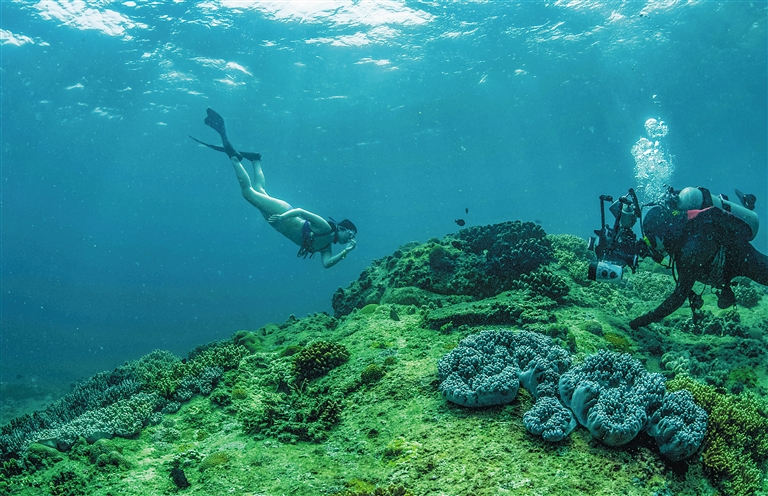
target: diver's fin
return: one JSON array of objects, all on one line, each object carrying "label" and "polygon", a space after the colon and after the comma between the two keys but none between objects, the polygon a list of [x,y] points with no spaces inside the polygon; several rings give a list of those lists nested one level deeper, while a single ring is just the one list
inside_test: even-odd
[{"label": "diver's fin", "polygon": [[[251,161],[260,161],[262,156],[258,153],[252,152],[239,152],[240,156]],[[224,147],[214,145],[203,142],[195,138],[190,135],[189,137],[198,143],[220,152],[227,153]]]},{"label": "diver's fin", "polygon": [[259,153],[251,152],[239,152],[242,157],[247,159],[252,162],[259,161],[261,161],[261,156]]},{"label": "diver's fin", "polygon": [[219,133],[222,140],[222,144],[223,146],[222,151],[227,154],[230,158],[235,157],[242,161],[243,156],[236,150],[228,139],[223,118],[216,112],[210,108],[207,108],[207,116],[204,120],[204,123]]},{"label": "diver's fin", "polygon": [[189,137],[198,143],[203,145],[220,152],[225,152],[225,149],[222,147],[206,143],[193,137],[190,135]]},{"label": "diver's fin", "polygon": [[223,137],[221,138],[226,138],[226,131],[224,121],[222,117],[216,112],[210,108],[207,108],[207,116],[204,121],[204,123],[219,133]]},{"label": "diver's fin", "polygon": [[736,189],[735,192],[743,206],[750,210],[754,210],[756,201],[756,196],[752,194],[745,194]]}]

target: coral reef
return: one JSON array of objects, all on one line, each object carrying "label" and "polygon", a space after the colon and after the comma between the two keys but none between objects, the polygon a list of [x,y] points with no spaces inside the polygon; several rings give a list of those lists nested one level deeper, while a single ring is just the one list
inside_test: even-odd
[{"label": "coral reef", "polygon": [[147,384],[146,389],[157,391],[166,398],[178,401],[187,401],[190,397],[190,390],[194,393],[201,389],[209,394],[218,379],[214,376],[220,376],[223,372],[237,367],[241,359],[250,353],[244,346],[236,345],[233,341],[227,340],[199,347],[191,352],[185,361],[177,361],[169,368],[161,369]]},{"label": "coral reef", "polygon": [[695,404],[689,393],[665,393],[664,378],[659,374],[651,374],[636,360],[629,355],[601,350],[569,370],[571,359],[567,351],[553,343],[551,339],[533,332],[492,331],[488,330],[464,338],[457,347],[438,361],[439,389],[447,400],[463,406],[476,407],[506,404],[514,400],[521,385],[536,399],[533,408],[524,414],[523,420],[527,430],[552,442],[563,440],[579,423],[587,428],[593,436],[609,446],[620,446],[628,443],[645,429],[658,443],[662,453],[674,462],[689,457],[696,452],[702,441],[707,420],[706,412]]},{"label": "coral reef", "polygon": [[587,281],[584,272],[590,256],[582,239],[566,235],[549,235],[527,222],[467,229],[446,237],[407,245],[370,266],[359,279],[334,296],[335,318],[323,312],[234,333],[233,338],[199,347],[183,359],[161,350],[82,382],[44,409],[15,419],[0,431],[0,494],[35,496],[42,494],[169,494],[183,491],[198,494],[478,494],[721,494],[750,495],[768,492],[764,476],[768,454],[768,410],[763,399],[768,391],[768,308],[763,288],[741,279],[745,299],[734,308],[717,312],[714,292],[697,289],[705,301],[702,321],[692,322],[690,309],[683,308],[649,329],[628,330],[627,320],[658,303],[675,283],[670,275],[643,262],[638,273],[615,285]]},{"label": "coral reef", "polygon": [[127,399],[122,399],[103,408],[88,411],[76,418],[64,424],[54,428],[41,430],[35,436],[36,442],[65,451],[69,449],[79,437],[83,437],[89,442],[94,442],[100,439],[111,438],[115,436],[128,437],[137,435],[148,422],[151,414],[157,407],[160,401],[158,396],[154,393],[139,393]]},{"label": "coral reef", "polygon": [[[280,357],[275,354],[262,353],[247,357],[241,362],[236,389],[244,392],[232,398],[234,410],[246,433],[257,435],[261,438],[274,437],[284,442],[294,443],[298,441],[320,442],[326,438],[329,430],[338,422],[342,411],[341,394],[320,383],[308,385],[308,377],[297,374],[296,361],[300,354],[293,357]],[[314,362],[305,364],[317,373],[334,360],[348,360],[347,350],[318,341],[322,344],[314,350],[331,350],[323,367],[315,368]],[[304,355],[307,360],[315,354],[309,353]]]},{"label": "coral reef", "polygon": [[533,295],[539,295],[544,296],[558,302],[562,302],[568,294],[570,289],[564,278],[556,274],[545,268],[541,267],[530,273],[521,275],[514,285],[518,288],[522,289]]},{"label": "coral reef", "polygon": [[557,308],[557,303],[549,298],[539,297],[532,298],[518,292],[511,292],[477,302],[458,303],[428,310],[426,317],[426,323],[430,328],[439,329],[446,325],[457,327],[464,325],[473,326],[493,324],[515,326],[522,326],[534,324],[548,324],[555,321],[556,317],[553,311]]},{"label": "coral reef", "polygon": [[377,364],[369,364],[361,373],[361,380],[363,384],[368,384],[374,383],[378,381],[384,376],[385,372],[382,367]]},{"label": "coral reef", "polygon": [[524,414],[523,421],[526,428],[530,433],[541,437],[548,442],[557,442],[566,438],[577,426],[577,422],[571,411],[553,396],[543,396],[536,401],[532,409],[528,411]]},{"label": "coral reef", "polygon": [[705,411],[696,405],[691,394],[686,390],[682,390],[665,394],[661,407],[652,414],[648,421],[647,431],[656,441],[662,454],[673,461],[678,461],[692,456],[700,446],[705,433],[707,422],[707,415]]},{"label": "coral reef", "polygon": [[237,346],[241,346],[247,349],[250,353],[254,353],[261,350],[261,343],[256,333],[250,331],[242,330],[237,332],[233,336],[233,343]]},{"label": "coral reef", "polygon": [[71,392],[42,411],[15,419],[9,424],[3,427],[0,436],[0,454],[4,459],[15,454],[23,454],[30,444],[44,438],[49,438],[48,444],[56,444],[57,429],[69,424],[67,438],[68,440],[77,439],[78,433],[72,431],[78,418],[90,412],[100,410],[118,402],[128,400],[142,389],[142,384],[130,364],[111,371],[100,373],[81,383],[77,384]]},{"label": "coral reef", "polygon": [[53,496],[78,496],[87,494],[87,484],[84,478],[78,474],[72,471],[62,471],[52,477],[49,486],[50,494]]},{"label": "coral reef", "polygon": [[547,237],[552,247],[554,259],[559,266],[567,271],[576,283],[583,285],[588,283],[588,272],[589,262],[595,255],[589,251],[587,241],[580,237],[568,234],[562,234],[556,235],[548,234]]},{"label": "coral reef", "polygon": [[514,355],[513,333],[506,331],[485,331],[463,339],[455,349],[438,361],[438,376],[441,381],[439,388],[445,398],[454,403],[466,406],[488,406],[508,403],[515,399],[519,386],[520,370],[517,365]]},{"label": "coral reef", "polygon": [[[514,288],[515,282],[521,277],[554,260],[550,242],[542,228],[534,223],[515,221],[485,226],[479,226],[463,229],[440,240],[434,239],[424,244],[414,244],[403,246],[392,255],[376,261],[345,289],[339,289],[333,296],[332,303],[335,317],[347,315],[355,309],[373,303],[380,303],[387,289],[413,287],[426,291],[443,295],[467,295],[477,298],[486,298]],[[557,280],[544,276],[543,280],[534,282],[560,294],[563,290]]]},{"label": "coral reef", "polygon": [[746,308],[752,308],[758,305],[760,301],[761,295],[756,286],[750,279],[743,277],[734,278],[734,284],[733,289],[736,300],[736,304]]},{"label": "coral reef", "polygon": [[19,418],[3,427],[0,437],[0,455],[5,458],[24,454],[31,443],[36,442],[67,451],[80,436],[90,441],[116,436],[129,437],[139,432],[142,427],[157,420],[155,416],[160,411],[176,411],[180,402],[188,401],[196,394],[209,394],[224,371],[236,367],[241,357],[248,354],[248,350],[229,341],[211,343],[192,352],[184,363],[169,352],[156,350],[138,360],[117,368],[113,371],[100,373],[75,386],[73,391],[41,412]]}]

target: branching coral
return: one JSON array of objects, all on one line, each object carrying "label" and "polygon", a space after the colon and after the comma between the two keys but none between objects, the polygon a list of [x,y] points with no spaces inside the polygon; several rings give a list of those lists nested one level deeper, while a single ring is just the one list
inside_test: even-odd
[{"label": "branching coral", "polygon": [[700,383],[685,375],[681,375],[666,384],[670,391],[688,390],[694,399],[709,415],[706,432],[702,445],[702,462],[705,469],[727,494],[742,496],[753,494],[760,487],[763,475],[760,467],[768,458],[768,405],[749,392],[738,395],[725,394],[712,386]]}]

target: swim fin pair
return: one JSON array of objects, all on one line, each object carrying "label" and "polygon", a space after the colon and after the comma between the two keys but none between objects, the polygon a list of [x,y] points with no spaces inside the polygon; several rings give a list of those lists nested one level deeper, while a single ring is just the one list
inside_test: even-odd
[{"label": "swim fin pair", "polygon": [[260,161],[261,157],[259,153],[249,152],[238,152],[229,141],[227,136],[223,118],[216,112],[208,107],[206,116],[204,123],[219,133],[221,137],[223,146],[217,146],[203,142],[191,136],[188,136],[193,140],[214,150],[226,153],[231,158],[236,157],[240,160],[245,158],[251,161]]}]

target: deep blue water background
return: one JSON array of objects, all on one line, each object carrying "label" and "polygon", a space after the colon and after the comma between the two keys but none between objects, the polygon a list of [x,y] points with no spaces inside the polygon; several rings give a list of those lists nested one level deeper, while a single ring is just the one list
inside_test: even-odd
[{"label": "deep blue water background", "polygon": [[[392,253],[399,245],[455,232],[457,217],[474,226],[517,219],[539,221],[547,232],[589,236],[599,225],[598,194],[621,195],[636,184],[631,146],[645,134],[645,119],[662,118],[671,131],[662,141],[674,165],[674,186],[702,185],[729,194],[736,187],[757,194],[759,217],[768,219],[767,11],[765,2],[460,2],[371,1],[307,2],[67,2],[2,1],[2,252],[0,377],[5,395],[54,388],[161,348],[183,355],[194,346],[290,317],[330,310],[333,290],[348,285],[373,260]],[[226,156],[195,145],[186,135],[216,143],[216,135],[202,123],[208,105],[224,115],[231,138],[238,148],[262,152],[268,193],[325,216],[352,219],[358,226],[358,247],[342,264],[325,271],[318,260],[296,259],[297,248],[270,228],[241,195]],[[754,244],[767,252],[768,230],[764,226]]]}]

